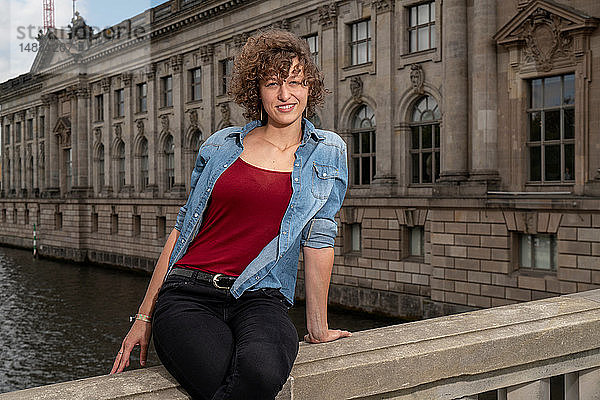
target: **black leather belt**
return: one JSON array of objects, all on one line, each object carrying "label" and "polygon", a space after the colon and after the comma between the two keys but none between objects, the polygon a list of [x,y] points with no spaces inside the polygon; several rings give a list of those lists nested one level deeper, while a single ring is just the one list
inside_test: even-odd
[{"label": "black leather belt", "polygon": [[169,275],[181,276],[193,279],[201,282],[210,283],[217,289],[229,290],[233,285],[237,277],[228,276],[220,273],[214,274],[200,270],[184,268],[174,268]]}]

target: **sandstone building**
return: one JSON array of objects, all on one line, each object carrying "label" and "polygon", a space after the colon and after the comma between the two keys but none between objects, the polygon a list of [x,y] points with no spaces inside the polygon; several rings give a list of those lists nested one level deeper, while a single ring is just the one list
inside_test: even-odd
[{"label": "sandstone building", "polygon": [[350,188],[339,218],[331,301],[349,306],[417,317],[435,315],[476,307],[488,307],[600,287],[600,29],[600,2],[593,0],[358,0],[289,2],[278,0],[171,0],[97,33],[77,14],[68,30],[56,29],[38,37],[40,49],[29,73],[0,84],[2,143],[2,195],[0,199],[0,243],[30,247],[35,224],[41,254],[151,270],[188,190],[188,178],[199,146],[215,129],[247,122],[226,94],[234,56],[249,34],[272,25],[305,36],[332,92],[314,124],[338,132],[349,145]]}]

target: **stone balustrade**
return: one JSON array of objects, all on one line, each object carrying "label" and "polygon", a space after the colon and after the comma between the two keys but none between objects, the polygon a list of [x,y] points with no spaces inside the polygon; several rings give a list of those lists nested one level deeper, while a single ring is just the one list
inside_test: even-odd
[{"label": "stone balustrade", "polygon": [[[352,338],[321,345],[303,344],[290,378],[277,400],[399,399],[474,400],[484,393],[500,400],[550,400],[550,382],[552,377],[561,377],[565,400],[600,400],[600,289],[587,292],[420,321],[355,333]],[[153,367],[110,376],[102,376],[19,391],[0,395],[0,400],[101,399],[182,399],[188,398],[163,367]]]}]

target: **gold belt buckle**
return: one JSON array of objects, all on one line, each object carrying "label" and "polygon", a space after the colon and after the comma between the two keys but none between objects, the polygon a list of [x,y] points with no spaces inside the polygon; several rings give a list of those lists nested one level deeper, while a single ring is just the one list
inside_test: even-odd
[{"label": "gold belt buckle", "polygon": [[220,273],[216,273],[218,274],[215,274],[212,280],[213,286],[218,289],[226,290],[231,289],[228,287],[224,287],[219,285],[218,283],[218,279],[224,275]]}]

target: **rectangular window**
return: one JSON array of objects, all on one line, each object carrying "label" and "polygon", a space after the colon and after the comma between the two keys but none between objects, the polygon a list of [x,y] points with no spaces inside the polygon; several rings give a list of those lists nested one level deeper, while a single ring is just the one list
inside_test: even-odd
[{"label": "rectangular window", "polygon": [[95,96],[95,117],[96,121],[103,121],[104,119],[104,96],[105,95],[101,94]]},{"label": "rectangular window", "polygon": [[27,134],[27,139],[32,141],[34,133],[33,126],[33,119],[28,119],[26,124]]},{"label": "rectangular window", "polygon": [[201,68],[196,68],[190,71],[191,93],[191,100],[193,101],[202,100],[202,77]]},{"label": "rectangular window", "polygon": [[574,182],[575,154],[575,74],[563,75],[530,80],[530,91],[529,108],[527,114],[528,124],[529,182]]},{"label": "rectangular window", "polygon": [[6,125],[5,127],[4,134],[4,139],[6,145],[10,144],[10,130],[11,126],[10,125]]},{"label": "rectangular window", "polygon": [[157,220],[157,238],[160,239],[166,237],[166,217],[164,216],[158,216],[156,222]]},{"label": "rectangular window", "polygon": [[133,236],[135,237],[139,237],[141,234],[141,216],[139,215],[133,215]]},{"label": "rectangular window", "polygon": [[371,21],[368,20],[363,21],[351,24],[351,39],[350,43],[351,53],[351,65],[358,65],[373,61],[372,60],[371,39]]},{"label": "rectangular window", "polygon": [[16,125],[15,138],[15,142],[17,143],[21,142],[21,122],[17,122]]},{"label": "rectangular window", "polygon": [[115,91],[115,117],[123,117],[124,115],[124,89],[120,89]]},{"label": "rectangular window", "polygon": [[424,257],[424,228],[421,226],[417,226],[413,227],[410,227],[408,231],[409,248],[408,252],[409,256],[420,257]]},{"label": "rectangular window", "polygon": [[136,84],[137,92],[137,112],[146,112],[147,110],[147,83]]},{"label": "rectangular window", "polygon": [[95,212],[91,214],[91,233],[98,232],[98,213]]},{"label": "rectangular window", "polygon": [[408,27],[410,45],[409,50],[411,52],[416,52],[431,49],[436,47],[436,36],[435,13],[435,2],[430,2],[410,7],[409,12],[409,29]]},{"label": "rectangular window", "polygon": [[26,208],[24,211],[24,225],[29,225],[29,209]]},{"label": "rectangular window", "polygon": [[307,41],[311,54],[316,65],[319,65],[319,49],[318,34],[308,36],[304,39]]},{"label": "rectangular window", "polygon": [[228,91],[229,86],[229,82],[233,68],[233,59],[228,58],[220,61],[219,64],[219,76],[220,80],[219,91],[219,95],[226,95]]},{"label": "rectangular window", "polygon": [[119,230],[118,223],[118,214],[114,213],[112,213],[111,216],[111,234],[115,235],[118,234],[118,228]]},{"label": "rectangular window", "polygon": [[169,76],[161,78],[161,107],[171,107],[173,104],[172,81],[172,76]]},{"label": "rectangular window", "polygon": [[558,255],[558,251],[556,235],[550,234],[539,234],[535,235],[525,234],[519,234],[519,264],[520,268],[525,268],[550,271],[556,271]]},{"label": "rectangular window", "polygon": [[2,214],[1,219],[3,223],[6,223],[7,219],[6,214],[6,209],[2,209]]},{"label": "rectangular window", "polygon": [[38,136],[39,138],[43,138],[45,135],[45,116],[41,116],[39,117]]},{"label": "rectangular window", "polygon": [[361,224],[357,223],[353,223],[355,224],[351,224],[351,251],[361,251]]},{"label": "rectangular window", "polygon": [[55,230],[62,230],[63,223],[62,216],[62,212],[55,212]]}]

